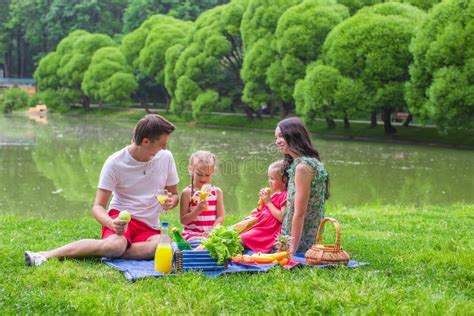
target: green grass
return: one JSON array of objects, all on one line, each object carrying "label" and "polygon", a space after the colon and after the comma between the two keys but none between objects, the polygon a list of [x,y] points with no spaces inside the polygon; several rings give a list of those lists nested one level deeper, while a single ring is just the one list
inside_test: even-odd
[{"label": "green grass", "polygon": [[[0,245],[0,311],[2,315],[31,313],[38,314],[230,314],[425,314],[473,315],[474,241],[471,234],[474,223],[474,205],[456,205],[449,207],[429,207],[423,208],[373,205],[357,208],[338,208],[327,214],[337,218],[342,224],[342,244],[355,260],[371,262],[369,266],[358,268],[319,269],[307,267],[290,271],[276,268],[268,273],[226,275],[215,278],[207,278],[198,273],[186,273],[176,277],[150,278],[131,283],[121,274],[96,260],[53,260],[40,267],[32,268],[24,266],[23,250],[39,250],[58,246],[78,238],[99,238],[100,226],[90,218],[78,220],[47,220],[6,216],[0,218],[2,237]],[[173,223],[177,222],[177,212],[167,217]],[[226,223],[237,221],[237,216],[228,216]],[[333,231],[328,227],[325,237],[329,237]]]},{"label": "green grass", "polygon": [[[385,135],[382,123],[375,128],[371,128],[368,123],[361,123],[351,122],[351,127],[347,129],[343,127],[343,123],[338,123],[336,128],[332,129],[327,129],[325,121],[316,121],[306,127],[317,136],[328,138],[353,139],[387,142],[416,143],[425,144],[434,144],[468,148],[474,148],[474,130],[451,130],[446,134],[442,134],[434,127],[396,126],[398,132],[393,135]],[[175,123],[184,123],[195,124],[199,126],[209,126],[254,129],[260,129],[273,130],[279,121],[278,117],[249,120],[246,116],[234,115],[225,115],[206,113],[201,114],[194,120],[191,113],[182,113],[179,115],[160,111],[159,113]],[[143,109],[93,109],[85,110],[76,108],[67,113],[67,115],[88,116],[138,120],[146,114]]]}]

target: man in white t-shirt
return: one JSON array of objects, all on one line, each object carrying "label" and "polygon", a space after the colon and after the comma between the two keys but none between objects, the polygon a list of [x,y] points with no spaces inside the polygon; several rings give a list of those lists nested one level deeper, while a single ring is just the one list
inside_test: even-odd
[{"label": "man in white t-shirt", "polygon": [[[121,150],[109,156],[102,169],[92,213],[96,219],[102,226],[102,240],[83,239],[49,251],[37,252],[25,251],[26,264],[30,266],[36,266],[45,262],[50,258],[118,257],[132,259],[152,259],[159,237],[159,213],[176,207],[179,201],[177,184],[179,180],[174,159],[170,151],[166,150],[170,135],[174,131],[175,126],[159,115],[147,115],[139,121],[135,127],[133,136],[132,143]],[[168,192],[168,197],[162,205],[156,200],[156,192],[165,188]],[[118,215],[121,210],[128,210],[132,218],[130,222],[117,219]],[[110,199],[108,211],[107,206]]]}]

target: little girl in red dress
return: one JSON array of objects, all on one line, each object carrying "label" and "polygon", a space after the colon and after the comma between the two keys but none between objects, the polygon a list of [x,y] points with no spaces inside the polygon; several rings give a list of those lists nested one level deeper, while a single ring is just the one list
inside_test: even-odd
[{"label": "little girl in red dress", "polygon": [[260,189],[259,196],[263,202],[263,206],[252,210],[251,217],[255,217],[257,221],[255,225],[240,235],[242,243],[248,248],[255,252],[268,252],[273,248],[275,241],[275,237],[280,233],[282,222],[286,208],[287,193],[286,188],[286,178],[284,174],[284,161],[280,160],[271,164],[268,169],[268,179],[269,185],[273,194],[268,193],[265,189]]}]

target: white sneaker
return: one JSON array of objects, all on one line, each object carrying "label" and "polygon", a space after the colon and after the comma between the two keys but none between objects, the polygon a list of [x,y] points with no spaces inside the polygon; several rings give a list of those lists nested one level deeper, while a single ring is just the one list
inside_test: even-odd
[{"label": "white sneaker", "polygon": [[47,258],[42,255],[41,254],[29,251],[26,251],[25,254],[25,261],[27,266],[38,266],[42,264],[47,261]]}]

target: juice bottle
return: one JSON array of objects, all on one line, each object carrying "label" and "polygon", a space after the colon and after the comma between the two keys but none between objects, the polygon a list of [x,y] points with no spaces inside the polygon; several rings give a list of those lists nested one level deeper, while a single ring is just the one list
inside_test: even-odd
[{"label": "juice bottle", "polygon": [[159,242],[156,248],[154,264],[155,264],[155,271],[167,274],[171,272],[172,264],[172,249],[169,235],[168,234],[168,222],[163,222],[161,226],[161,233]]}]

